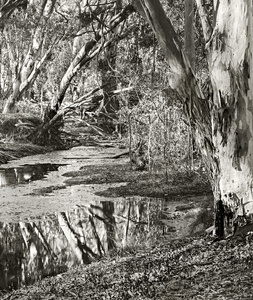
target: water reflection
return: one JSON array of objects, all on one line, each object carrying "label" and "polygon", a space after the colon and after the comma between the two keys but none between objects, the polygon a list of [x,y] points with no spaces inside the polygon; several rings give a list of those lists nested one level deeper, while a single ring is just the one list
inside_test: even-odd
[{"label": "water reflection", "polygon": [[[81,264],[88,264],[102,256],[109,251],[116,248],[129,247],[137,245],[155,243],[163,236],[170,233],[172,228],[169,224],[168,220],[172,221],[175,216],[171,214],[170,209],[163,200],[152,200],[145,198],[135,198],[122,201],[100,201],[88,203],[81,207],[77,207],[71,211],[58,213],[44,218],[40,221],[27,223],[23,222],[15,223],[0,223],[0,289],[5,290],[15,289],[25,285],[34,283],[37,280],[50,275],[54,275]],[[162,221],[167,219],[167,223]]]},{"label": "water reflection", "polygon": [[53,171],[57,171],[60,165],[58,164],[38,164],[36,165],[25,165],[14,168],[0,168],[0,186],[14,185],[18,184],[27,183],[31,181],[42,179],[48,172]]}]

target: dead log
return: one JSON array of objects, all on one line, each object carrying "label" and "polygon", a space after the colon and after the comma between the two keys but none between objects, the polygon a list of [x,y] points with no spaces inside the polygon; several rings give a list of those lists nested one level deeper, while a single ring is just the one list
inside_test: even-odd
[{"label": "dead log", "polygon": [[115,159],[119,158],[124,155],[129,154],[129,150],[127,150],[122,152],[121,152],[117,154],[109,156],[78,156],[68,157],[64,157],[64,159]]}]

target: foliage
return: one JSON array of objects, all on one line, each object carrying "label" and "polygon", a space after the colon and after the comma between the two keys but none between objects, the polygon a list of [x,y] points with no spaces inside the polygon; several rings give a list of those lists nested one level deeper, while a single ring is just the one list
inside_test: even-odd
[{"label": "foliage", "polygon": [[17,114],[0,114],[0,136],[2,141],[4,140],[8,142],[13,139],[13,140],[20,141],[25,141],[27,138],[31,133],[37,127],[41,124],[41,119],[31,114],[23,114],[19,113]]},{"label": "foliage", "polygon": [[[183,117],[182,108],[178,101],[177,96],[169,87],[168,76],[169,70],[168,70],[163,56],[157,45],[157,42],[153,34],[143,21],[136,19],[136,16],[131,16],[129,20],[129,32],[127,41],[123,39],[118,45],[116,74],[119,82],[120,88],[130,87],[131,91],[127,93],[121,93],[120,104],[121,109],[118,113],[119,119],[119,124],[124,124],[123,128],[128,127],[128,132],[127,137],[130,142],[130,147],[134,150],[141,141],[145,146],[146,158],[149,164],[149,169],[152,170],[158,158],[163,159],[164,163],[169,165],[177,169],[187,154],[187,143],[184,142],[188,140],[188,126]],[[130,24],[135,24],[133,27]]]}]

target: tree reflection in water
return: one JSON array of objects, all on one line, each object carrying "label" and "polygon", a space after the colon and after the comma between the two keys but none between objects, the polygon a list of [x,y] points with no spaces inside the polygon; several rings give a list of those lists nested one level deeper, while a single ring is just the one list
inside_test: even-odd
[{"label": "tree reflection in water", "polygon": [[57,171],[60,165],[61,167],[62,165],[56,164],[38,164],[36,165],[25,165],[14,168],[0,168],[0,188],[1,186],[14,185],[24,183],[28,183],[28,182],[44,178],[45,174],[46,174],[51,171]]},{"label": "tree reflection in water", "polygon": [[50,217],[44,216],[41,221],[27,223],[23,222],[15,223],[0,223],[0,289],[5,290],[15,289],[25,285],[34,283],[35,281],[44,277],[58,274],[81,264],[88,264],[114,249],[134,246],[142,244],[146,244],[155,243],[164,232],[164,225],[158,220],[162,218],[163,211],[166,211],[165,204],[162,200],[155,200],[135,198],[112,202],[111,201],[86,203],[83,207],[77,207],[71,211],[65,212],[57,213]]}]

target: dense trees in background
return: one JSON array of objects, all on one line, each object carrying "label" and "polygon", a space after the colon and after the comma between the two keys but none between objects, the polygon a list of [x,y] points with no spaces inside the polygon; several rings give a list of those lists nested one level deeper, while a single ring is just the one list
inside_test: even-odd
[{"label": "dense trees in background", "polygon": [[[252,156],[253,152],[252,115],[252,3],[245,1],[213,1],[209,0],[183,1],[138,0],[126,1],[54,1],[9,1],[1,1],[1,48],[0,81],[1,103],[4,113],[18,111],[23,111],[41,114],[44,122],[37,129],[36,138],[44,143],[49,142],[52,137],[61,134],[58,130],[71,110],[80,108],[83,121],[99,129],[100,134],[106,132],[128,133],[130,145],[145,145],[146,159],[151,169],[157,155],[162,155],[167,165],[183,158],[192,146],[191,134],[194,134],[194,141],[200,150],[213,188],[218,215],[226,213],[235,221],[240,216],[251,215],[253,210],[252,181],[253,173]],[[218,225],[220,234],[224,233],[224,215]],[[189,140],[188,145],[184,144],[185,139]]]},{"label": "dense trees in background", "polygon": [[4,21],[4,25],[2,31],[1,42],[2,46],[1,53],[1,91],[4,98],[7,99],[4,104],[3,113],[12,112],[16,111],[16,104],[33,84],[44,66],[50,58],[53,46],[59,42],[59,37],[56,37],[51,28],[48,27],[51,16],[54,10],[54,1],[48,5],[42,5],[37,7],[35,3],[29,6],[19,8],[13,12],[11,16]]},{"label": "dense trees in background", "polygon": [[[2,68],[1,103],[4,112],[27,112],[41,115],[44,121],[32,136],[36,142],[45,143],[59,142],[60,132],[58,128],[63,125],[62,116],[73,115],[73,110],[82,112],[76,117],[82,116],[84,122],[88,122],[95,129],[99,128],[99,132],[114,132],[119,135],[130,131],[132,148],[139,143],[145,144],[151,168],[155,156],[162,154],[165,159],[173,161],[175,166],[180,158],[185,155],[186,148],[184,144],[179,142],[188,137],[187,128],[182,117],[180,105],[173,105],[176,101],[176,96],[169,88],[164,58],[159,48],[154,35],[146,23],[134,10],[133,6],[126,1],[93,1],[85,2],[79,1],[68,2],[54,1],[32,1],[24,8],[14,10],[5,23],[5,32],[10,32],[15,23],[15,33],[9,43],[18,49],[19,57],[10,58],[7,49],[8,44],[3,48],[2,55],[4,59]],[[177,5],[173,14],[178,13],[181,7]],[[183,30],[183,22],[181,22],[179,31]],[[36,54],[33,47],[39,47]],[[51,5],[50,14],[46,13]],[[7,79],[5,74],[8,70],[9,74]],[[25,76],[20,78],[21,71]],[[21,35],[24,30],[26,34]]]}]

